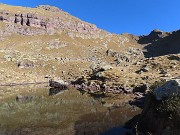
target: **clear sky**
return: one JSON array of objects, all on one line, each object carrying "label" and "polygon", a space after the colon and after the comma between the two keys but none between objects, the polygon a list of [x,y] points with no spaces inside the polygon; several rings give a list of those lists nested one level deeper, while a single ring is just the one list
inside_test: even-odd
[{"label": "clear sky", "polygon": [[44,4],[56,6],[73,15],[83,20],[94,24],[101,28],[110,32],[119,34],[127,32],[138,35],[147,34],[154,29],[159,29],[165,31],[169,31],[176,30],[180,29],[180,0],[0,0],[1,4],[2,3],[13,5],[23,6],[30,7],[34,7],[41,4]]}]

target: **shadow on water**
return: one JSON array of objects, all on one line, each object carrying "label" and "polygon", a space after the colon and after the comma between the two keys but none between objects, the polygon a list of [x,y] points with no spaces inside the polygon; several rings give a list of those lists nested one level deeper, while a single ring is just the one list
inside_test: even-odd
[{"label": "shadow on water", "polygon": [[107,111],[109,112],[100,112],[92,113],[81,116],[79,120],[75,122],[75,128],[74,126],[75,131],[76,131],[74,135],[132,135],[132,131],[129,129],[123,127],[125,123],[131,119],[134,116],[135,112],[131,110],[131,111],[126,108],[116,108],[118,109],[114,109]]},{"label": "shadow on water", "polygon": [[[107,107],[103,106],[100,100],[96,100],[96,98],[101,98],[105,95],[100,96],[95,94],[92,97],[86,94],[82,95],[79,91],[72,89],[68,90],[54,89],[42,86],[21,86],[15,87],[0,87],[0,126],[0,135],[64,135],[114,135],[118,134],[123,135],[126,131],[122,126],[134,116],[141,112],[138,110],[134,110],[128,106],[123,107],[119,108],[115,108]],[[17,100],[17,95],[19,95],[18,98],[20,100]],[[28,100],[30,96],[30,101]],[[18,101],[21,100],[22,102]]]}]

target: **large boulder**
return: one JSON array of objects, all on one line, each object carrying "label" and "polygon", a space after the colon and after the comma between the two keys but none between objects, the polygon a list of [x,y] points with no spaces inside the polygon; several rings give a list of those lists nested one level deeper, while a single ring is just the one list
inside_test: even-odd
[{"label": "large boulder", "polygon": [[156,98],[156,100],[162,100],[162,99],[171,97],[176,96],[180,96],[180,79],[173,79],[175,80],[171,80],[169,81],[161,87],[157,88],[153,91],[153,93]]},{"label": "large boulder", "polygon": [[180,86],[179,88],[180,81],[179,79],[175,79],[167,82],[162,86],[158,88],[157,88],[151,93],[147,96],[143,110],[137,121],[138,121],[136,127],[136,131],[144,133],[151,133],[154,135],[179,135],[180,131]]}]

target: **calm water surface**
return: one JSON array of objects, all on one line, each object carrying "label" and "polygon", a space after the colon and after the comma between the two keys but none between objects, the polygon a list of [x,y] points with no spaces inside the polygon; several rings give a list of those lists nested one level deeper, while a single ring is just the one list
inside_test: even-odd
[{"label": "calm water surface", "polygon": [[[138,111],[135,111],[131,108],[127,106],[127,107],[114,108],[114,109],[106,107],[102,105],[101,99],[95,99],[87,95],[82,95],[79,91],[75,90],[67,90],[54,95],[57,91],[50,90],[48,87],[41,85],[28,85],[26,86],[0,87],[0,135],[101,135],[110,135],[111,133],[115,135],[115,132],[122,134],[124,132],[120,127],[135,115],[139,113]],[[29,96],[31,98],[27,100],[19,101],[15,100],[17,95]]]}]

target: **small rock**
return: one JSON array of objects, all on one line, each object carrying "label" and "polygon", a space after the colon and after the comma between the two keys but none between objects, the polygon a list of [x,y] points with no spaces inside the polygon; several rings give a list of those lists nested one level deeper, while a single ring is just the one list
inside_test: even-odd
[{"label": "small rock", "polygon": [[167,71],[163,70],[162,71],[161,69],[160,74],[167,74]]},{"label": "small rock", "polygon": [[124,88],[124,90],[123,91],[128,94],[134,93],[133,92],[133,88]]},{"label": "small rock", "polygon": [[27,68],[34,67],[34,62],[28,60],[24,61],[18,62],[18,64],[17,64],[19,68]]},{"label": "small rock", "polygon": [[104,66],[100,69],[103,71],[105,71],[113,69],[114,68],[110,65],[105,65],[107,66]]}]

